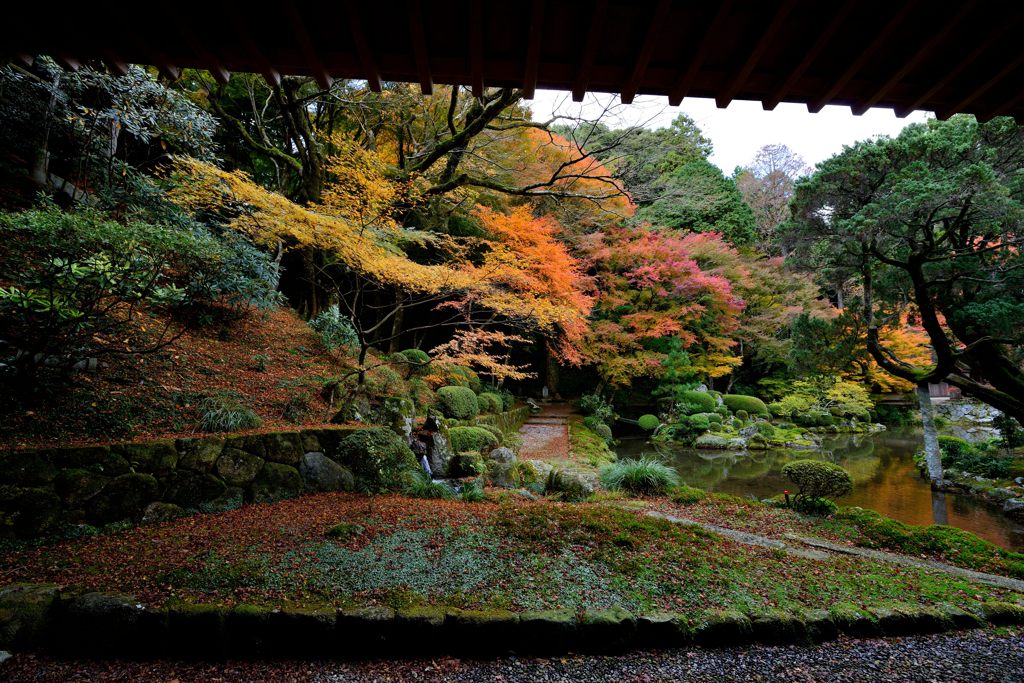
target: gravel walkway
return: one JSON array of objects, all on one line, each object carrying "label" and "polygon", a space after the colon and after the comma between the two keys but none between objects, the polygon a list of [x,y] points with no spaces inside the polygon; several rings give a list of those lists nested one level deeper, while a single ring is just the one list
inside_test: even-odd
[{"label": "gravel walkway", "polygon": [[1019,632],[972,631],[963,633],[881,640],[843,640],[812,647],[755,647],[715,650],[697,648],[659,652],[639,652],[617,657],[576,656],[550,659],[510,658],[488,661],[445,659],[430,661],[339,663],[282,662],[207,664],[100,662],[67,662],[31,656],[17,656],[0,667],[0,681],[76,682],[145,681],[176,682],[308,681],[312,683],[355,683],[413,681],[532,683],[580,681],[613,681],[617,683],[651,683],[657,681],[770,681],[913,682],[952,681],[969,683],[996,682],[1005,683],[1024,682],[1024,636]]},{"label": "gravel walkway", "polygon": [[568,415],[571,410],[567,404],[550,404],[544,406],[542,412],[530,417],[519,431],[522,441],[519,457],[524,460],[533,459],[548,461],[553,460],[563,460],[569,458]]}]

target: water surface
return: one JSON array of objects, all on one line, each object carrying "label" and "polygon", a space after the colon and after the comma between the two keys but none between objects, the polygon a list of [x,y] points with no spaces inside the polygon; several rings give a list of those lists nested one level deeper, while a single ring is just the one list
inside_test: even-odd
[{"label": "water surface", "polygon": [[794,459],[811,458],[834,462],[849,471],[854,482],[853,492],[837,501],[842,505],[853,505],[871,509],[898,520],[915,525],[947,524],[968,530],[1009,549],[1024,551],[1024,525],[1006,517],[994,505],[968,497],[932,491],[928,483],[920,477],[912,457],[923,445],[920,429],[899,428],[872,435],[842,435],[825,439],[820,450],[799,452],[785,451],[720,452],[684,448],[658,449],[641,439],[623,439],[616,450],[620,457],[634,458],[644,454],[657,455],[674,465],[684,482],[695,487],[747,497],[765,498],[776,495],[793,485],[781,475],[782,466]]}]

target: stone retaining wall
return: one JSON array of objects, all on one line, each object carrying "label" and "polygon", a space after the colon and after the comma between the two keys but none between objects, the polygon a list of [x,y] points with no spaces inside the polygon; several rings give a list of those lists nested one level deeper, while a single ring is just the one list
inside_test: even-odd
[{"label": "stone retaining wall", "polygon": [[381,607],[346,609],[275,609],[246,605],[229,608],[207,605],[175,606],[157,609],[145,606],[128,595],[105,593],[68,594],[53,585],[17,584],[0,589],[0,649],[54,652],[65,656],[93,657],[217,659],[226,658],[398,658],[428,655],[500,655],[508,652],[554,654],[577,651],[605,653],[630,649],[676,647],[690,645],[733,646],[756,642],[770,644],[803,644],[835,639],[840,634],[863,637],[923,634],[991,625],[1024,624],[1024,606],[989,602],[976,614],[950,607],[860,610],[855,609],[807,610],[797,613],[781,611],[752,615],[728,610],[695,617],[669,613],[634,615],[620,608],[574,612],[563,610],[519,613],[432,608],[397,610]]},{"label": "stone retaining wall", "polygon": [[[355,430],[351,428],[324,428],[232,436],[212,436],[93,446],[15,451],[0,455],[0,535],[30,538],[51,533],[69,525],[84,523],[100,525],[127,520],[140,521],[145,515],[156,521],[183,513],[187,509],[214,511],[229,509],[247,502],[266,502],[299,495],[305,491],[347,490],[352,488],[352,476],[323,454],[331,454],[343,438]],[[326,476],[333,475],[333,482],[324,482]]]}]

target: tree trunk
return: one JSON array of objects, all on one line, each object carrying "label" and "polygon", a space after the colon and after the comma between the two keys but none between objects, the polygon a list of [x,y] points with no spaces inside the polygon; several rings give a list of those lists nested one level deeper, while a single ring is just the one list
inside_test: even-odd
[{"label": "tree trunk", "polygon": [[940,451],[931,398],[927,382],[917,385],[916,391],[921,415],[924,435],[925,456],[929,478],[933,483],[942,479],[943,475]]}]

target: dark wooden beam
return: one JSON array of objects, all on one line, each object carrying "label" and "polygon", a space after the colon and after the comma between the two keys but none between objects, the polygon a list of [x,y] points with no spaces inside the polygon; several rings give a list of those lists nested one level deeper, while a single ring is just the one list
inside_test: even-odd
[{"label": "dark wooden beam", "polygon": [[786,0],[779,7],[745,62],[732,78],[720,95],[716,98],[716,105],[720,108],[726,108],[742,87],[746,84],[747,80],[761,58],[764,52],[775,38],[785,21],[799,0]]},{"label": "dark wooden beam", "polygon": [[962,73],[969,68],[1004,34],[1012,27],[1016,27],[1024,14],[1017,14],[1013,19],[1003,22],[968,54],[955,60],[955,64],[943,77],[917,96],[908,104],[895,108],[896,116],[902,118],[908,116],[911,112],[919,109],[926,105],[937,94],[943,91]]},{"label": "dark wooden beam", "polygon": [[762,103],[763,109],[771,111],[782,101],[787,97],[790,91],[800,80],[806,71],[816,60],[838,31],[845,23],[847,19],[858,4],[858,0],[847,0],[833,17],[825,28],[817,32],[817,37],[811,47],[803,53],[803,57],[797,65],[789,71],[789,75],[782,84],[771,93]]},{"label": "dark wooden beam", "polygon": [[123,60],[119,58],[110,51],[106,51],[104,58],[104,62],[111,73],[116,76],[121,77],[127,76],[129,72],[128,64]]},{"label": "dark wooden beam", "polygon": [[424,28],[424,19],[420,0],[407,0],[407,10],[411,37],[416,67],[422,94],[431,95],[433,91],[433,84],[430,67],[426,36]]},{"label": "dark wooden beam", "polygon": [[323,90],[329,89],[333,83],[333,78],[328,72],[316,51],[303,22],[302,18],[298,13],[292,3],[285,3],[285,11],[288,16],[289,21],[303,59],[309,72]]},{"label": "dark wooden beam", "polygon": [[473,96],[477,98],[482,98],[484,89],[483,60],[483,0],[471,0],[470,5],[470,83]]},{"label": "dark wooden beam", "polygon": [[523,95],[525,99],[533,99],[536,90],[543,30],[544,6],[544,0],[533,0],[529,23],[525,68],[523,79]]},{"label": "dark wooden beam", "polygon": [[577,69],[572,88],[572,100],[581,103],[587,90],[591,73],[600,44],[609,2],[605,0],[597,0],[590,14],[590,22],[585,45]]},{"label": "dark wooden beam", "polygon": [[917,7],[919,0],[909,0],[902,4],[896,12],[890,18],[868,46],[864,47],[859,46],[857,56],[840,77],[834,80],[826,92],[807,104],[808,112],[817,113],[827,104],[831,102],[845,87],[853,77],[859,73],[868,60],[875,58],[894,32]]},{"label": "dark wooden beam", "polygon": [[77,72],[82,66],[81,62],[74,58],[68,57],[67,56],[54,54],[52,56],[55,62],[65,70],[68,71]]},{"label": "dark wooden beam", "polygon": [[240,5],[239,0],[231,0],[225,4],[221,14],[224,18],[225,25],[230,26],[232,31],[243,47],[250,60],[257,65],[258,70],[270,87],[279,87],[281,83],[281,75],[279,71],[270,61],[256,43],[251,32],[251,21],[247,19],[247,14],[244,7]]},{"label": "dark wooden beam", "polygon": [[880,101],[915,68],[926,58],[934,57],[935,51],[942,42],[958,26],[974,7],[971,3],[964,3],[961,7],[925,44],[918,47],[910,58],[882,85],[878,88],[867,98],[851,109],[855,115],[861,115]]},{"label": "dark wooden beam", "polygon": [[160,74],[170,81],[177,81],[181,75],[181,68],[172,64],[166,60],[160,60],[155,64]]},{"label": "dark wooden beam", "polygon": [[[936,112],[936,116],[940,119],[947,119],[953,114],[966,112],[970,106],[980,97],[1020,68],[1024,61],[1024,52],[1015,59],[1007,64],[994,75],[978,87],[962,98],[953,105]],[[1021,81],[1019,77],[1016,82],[1019,88]]]},{"label": "dark wooden beam", "polygon": [[722,0],[718,10],[710,24],[705,30],[701,41],[696,51],[690,59],[688,66],[674,84],[670,91],[669,98],[669,106],[678,106],[687,95],[712,45],[721,38],[717,34],[724,24],[733,4],[731,0]]},{"label": "dark wooden beam", "polygon": [[997,116],[1006,115],[1010,115],[1024,103],[1024,88],[1016,94],[1012,96],[1001,104],[991,107],[981,112],[975,114],[977,119],[983,123],[988,121]]},{"label": "dark wooden beam", "polygon": [[20,53],[14,56],[14,61],[24,68],[28,69],[32,67],[34,63],[34,56],[29,54],[24,53]]},{"label": "dark wooden beam", "polygon": [[380,71],[375,58],[366,39],[358,12],[357,4],[351,0],[347,0],[345,4],[348,18],[349,28],[356,50],[358,60],[366,77],[368,86],[372,92],[381,92],[382,88]]},{"label": "dark wooden beam", "polygon": [[635,61],[631,72],[621,92],[621,103],[630,105],[634,99],[662,31],[666,25],[671,7],[671,0],[659,0],[652,15],[639,52]]}]

